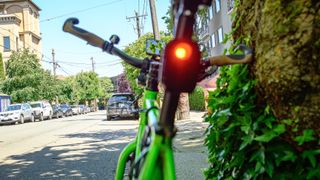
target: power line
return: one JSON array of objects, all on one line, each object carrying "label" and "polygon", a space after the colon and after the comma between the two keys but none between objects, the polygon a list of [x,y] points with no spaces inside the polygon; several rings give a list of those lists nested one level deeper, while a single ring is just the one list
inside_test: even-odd
[{"label": "power line", "polygon": [[110,64],[103,66],[98,66],[96,69],[106,68],[111,67],[116,65],[121,64],[121,62],[117,62],[117,63]]},{"label": "power line", "polygon": [[83,12],[88,11],[92,9],[94,9],[106,6],[119,2],[124,1],[122,0],[113,0],[115,1],[111,1],[111,2],[98,5],[84,9],[79,10],[68,13],[67,13],[57,16],[50,18],[45,19],[40,21],[40,22],[44,22],[49,21],[63,17],[68,16],[74,14]]},{"label": "power line", "polygon": [[70,52],[62,51],[58,50],[59,54],[68,54],[77,55],[81,55],[82,56],[84,54],[94,54],[101,53],[101,51],[97,51],[93,52],[94,51],[90,52]]},{"label": "power line", "polygon": [[71,75],[63,69],[58,63],[57,66],[60,70],[61,70],[68,75]]}]

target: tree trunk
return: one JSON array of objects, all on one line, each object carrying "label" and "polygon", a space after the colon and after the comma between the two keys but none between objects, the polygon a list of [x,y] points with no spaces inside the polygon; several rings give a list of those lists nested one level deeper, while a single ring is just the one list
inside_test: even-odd
[{"label": "tree trunk", "polygon": [[286,119],[291,119],[297,122],[299,129],[297,133],[301,134],[304,129],[312,129],[316,136],[320,138],[320,55],[319,51],[320,47],[320,2],[316,0],[262,0],[258,1],[252,0],[243,0],[237,9],[239,17],[235,19],[241,19],[239,23],[234,22],[234,27],[241,24],[234,36],[235,39],[248,39],[255,52],[255,62],[252,68],[252,73],[256,76],[258,83],[259,99],[266,102],[271,108],[279,122]]},{"label": "tree trunk", "polygon": [[176,118],[177,120],[186,119],[190,118],[190,114],[189,99],[188,93],[181,93],[176,114]]}]

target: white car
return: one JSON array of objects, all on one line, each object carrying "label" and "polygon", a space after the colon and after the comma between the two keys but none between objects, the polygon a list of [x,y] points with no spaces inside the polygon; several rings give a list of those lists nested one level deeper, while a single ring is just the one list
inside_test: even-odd
[{"label": "white car", "polygon": [[34,112],[34,115],[36,119],[39,119],[39,121],[43,121],[45,119],[52,119],[53,111],[52,107],[49,102],[43,101],[38,101],[36,102],[31,102],[30,104]]},{"label": "white car", "polygon": [[0,124],[13,124],[17,122],[19,122],[22,124],[27,120],[34,122],[34,114],[32,109],[30,105],[26,103],[21,103],[23,104],[13,104],[8,106],[5,111],[0,113]]},{"label": "white car", "polygon": [[77,115],[81,114],[81,110],[79,105],[72,105],[69,107],[71,107],[73,115]]}]

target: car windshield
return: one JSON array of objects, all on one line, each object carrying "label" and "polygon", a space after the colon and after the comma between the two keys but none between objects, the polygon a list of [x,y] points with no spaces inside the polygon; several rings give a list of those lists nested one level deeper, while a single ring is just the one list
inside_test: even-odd
[{"label": "car windshield", "polygon": [[68,108],[68,105],[64,104],[61,104],[60,107],[63,108]]},{"label": "car windshield", "polygon": [[133,99],[134,98],[130,95],[114,95],[116,96],[112,96],[110,99],[110,101],[114,102],[115,101],[132,101]]},{"label": "car windshield", "polygon": [[71,105],[71,108],[77,108],[77,106],[75,105]]},{"label": "car windshield", "polygon": [[39,103],[33,103],[31,104],[30,104],[32,108],[42,107],[41,106],[41,104]]},{"label": "car windshield", "polygon": [[7,111],[11,111],[20,110],[21,109],[21,105],[11,105],[7,107]]}]

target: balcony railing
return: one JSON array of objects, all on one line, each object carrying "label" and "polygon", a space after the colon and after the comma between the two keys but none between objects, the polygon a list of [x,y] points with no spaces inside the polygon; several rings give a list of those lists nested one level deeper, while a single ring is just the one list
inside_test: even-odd
[{"label": "balcony railing", "polygon": [[209,36],[209,28],[207,26],[203,26],[199,31],[199,38],[202,39],[203,39]]},{"label": "balcony railing", "polygon": [[20,24],[21,21],[19,17],[14,14],[0,14],[0,24],[9,24],[13,23]]}]

